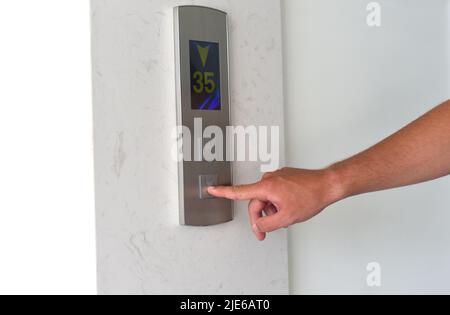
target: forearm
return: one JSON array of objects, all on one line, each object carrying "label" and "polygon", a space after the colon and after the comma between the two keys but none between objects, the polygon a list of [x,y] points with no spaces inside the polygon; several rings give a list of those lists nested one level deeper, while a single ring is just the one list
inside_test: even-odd
[{"label": "forearm", "polygon": [[333,165],[328,169],[334,182],[339,188],[336,193],[339,199],[354,195],[409,185],[434,179],[450,174],[450,101],[447,101],[396,133],[369,149],[351,158]]}]

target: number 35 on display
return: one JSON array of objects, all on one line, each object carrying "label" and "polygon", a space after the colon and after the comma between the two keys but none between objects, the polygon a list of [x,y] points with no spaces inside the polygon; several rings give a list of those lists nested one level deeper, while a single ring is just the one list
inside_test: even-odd
[{"label": "number 35 on display", "polygon": [[195,71],[193,75],[194,82],[193,88],[195,93],[200,94],[204,92],[208,93],[209,94],[213,93],[216,88],[216,85],[214,81],[214,73],[212,72],[206,72],[202,73],[201,71]]}]

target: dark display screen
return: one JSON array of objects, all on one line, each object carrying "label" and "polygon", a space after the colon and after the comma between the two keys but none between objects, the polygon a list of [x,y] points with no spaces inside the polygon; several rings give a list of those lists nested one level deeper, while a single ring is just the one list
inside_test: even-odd
[{"label": "dark display screen", "polygon": [[191,108],[194,110],[221,110],[221,98],[220,75],[219,43],[191,40],[189,41],[191,86]]}]

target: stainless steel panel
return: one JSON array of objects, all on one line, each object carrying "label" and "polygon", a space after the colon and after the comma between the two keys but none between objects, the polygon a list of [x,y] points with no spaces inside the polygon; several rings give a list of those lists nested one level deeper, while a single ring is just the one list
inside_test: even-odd
[{"label": "stainless steel panel", "polygon": [[[181,6],[174,9],[175,56],[177,105],[177,125],[189,127],[193,136],[194,132],[194,118],[203,118],[203,128],[213,125],[221,127],[224,136],[226,132],[226,126],[230,125],[230,110],[228,62],[228,44],[227,17],[226,13],[215,9],[197,6]],[[232,174],[230,162],[223,162],[219,161],[209,162],[203,160],[198,162],[184,161],[180,162],[178,167],[179,189],[180,225],[205,226],[227,222],[233,220],[233,203],[229,200],[213,198],[203,199],[199,198],[205,193],[201,191],[200,175],[212,175],[217,176],[218,185],[232,185]],[[191,77],[189,47],[190,40],[218,43],[219,47],[221,110],[195,110],[191,108]],[[192,139],[193,145],[197,139]],[[224,153],[226,145],[224,140]]]}]

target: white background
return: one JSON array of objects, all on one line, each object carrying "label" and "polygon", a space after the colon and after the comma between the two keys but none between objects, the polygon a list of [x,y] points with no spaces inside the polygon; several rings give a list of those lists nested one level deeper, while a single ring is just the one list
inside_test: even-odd
[{"label": "white background", "polygon": [[92,143],[92,122],[90,58],[89,1],[51,0],[16,0],[0,2],[0,294],[96,294],[95,259],[95,227]]},{"label": "white background", "polygon": [[[359,0],[332,1],[326,0],[285,0],[285,60],[286,116],[288,164],[298,167],[317,168],[345,158],[360,151],[377,142],[450,97],[448,0],[379,0],[382,11],[381,28],[369,28],[366,22],[366,6],[369,1]],[[293,227],[290,231],[290,272],[292,293],[339,293],[389,294],[424,293],[450,293],[450,177],[424,184],[355,197],[336,204],[309,222]],[[368,264],[375,261],[381,264],[381,287],[369,287],[366,281]]]}]

